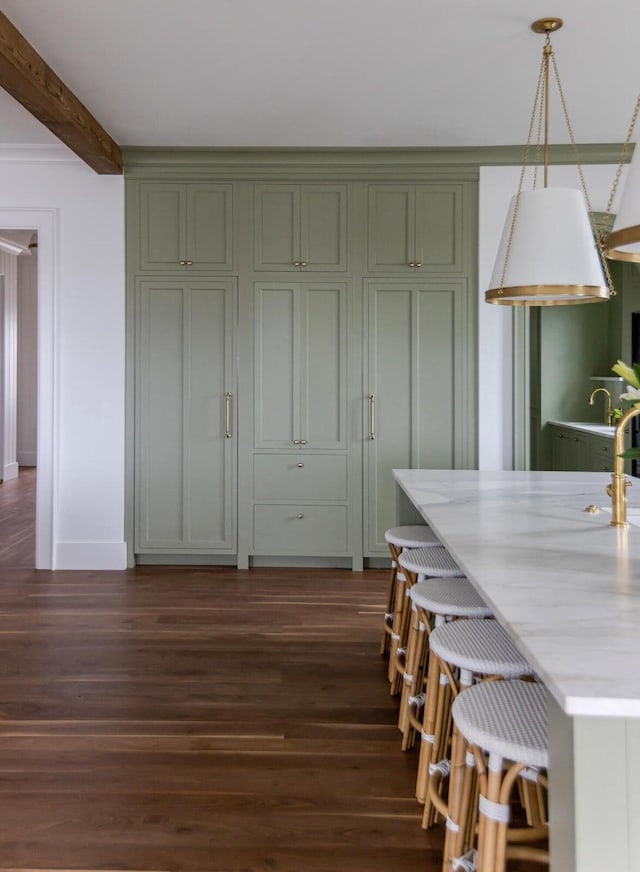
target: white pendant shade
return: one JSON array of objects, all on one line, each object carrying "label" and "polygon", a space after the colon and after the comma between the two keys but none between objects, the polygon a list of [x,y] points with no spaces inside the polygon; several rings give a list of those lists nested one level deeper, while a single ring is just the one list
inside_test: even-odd
[{"label": "white pendant shade", "polygon": [[[513,196],[505,224],[489,289],[484,296],[488,303],[536,306],[595,302],[608,300],[609,292],[596,242],[589,219],[585,196],[580,190],[563,188],[542,188],[521,192]],[[515,223],[512,218],[517,205]]]},{"label": "white pendant shade", "polygon": [[607,257],[616,260],[640,262],[640,146],[636,144],[632,161],[629,166],[621,200],[611,233],[604,241],[604,250]]}]

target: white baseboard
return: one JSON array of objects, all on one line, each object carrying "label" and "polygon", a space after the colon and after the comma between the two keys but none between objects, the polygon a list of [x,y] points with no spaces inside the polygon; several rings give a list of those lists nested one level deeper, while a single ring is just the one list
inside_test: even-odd
[{"label": "white baseboard", "polygon": [[59,542],[54,545],[53,570],[122,570],[127,568],[127,550],[125,542]]},{"label": "white baseboard", "polygon": [[19,465],[22,466],[34,467],[37,466],[37,451],[18,451],[17,454],[17,460]]},{"label": "white baseboard", "polygon": [[7,464],[3,467],[3,471],[2,480],[7,481],[17,478],[19,473],[19,467],[17,462]]}]

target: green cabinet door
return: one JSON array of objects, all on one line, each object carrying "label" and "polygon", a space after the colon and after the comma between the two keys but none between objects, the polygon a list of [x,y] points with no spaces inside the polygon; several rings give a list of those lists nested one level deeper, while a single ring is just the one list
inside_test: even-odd
[{"label": "green cabinet door", "polygon": [[235,416],[236,377],[235,364],[236,287],[234,279],[216,280],[176,278],[138,279],[136,286],[136,326],[137,332],[136,381],[136,552],[141,553],[234,553],[236,541],[236,517],[235,468],[236,463]]},{"label": "green cabinet door", "polygon": [[416,273],[459,273],[463,272],[462,253],[463,184],[433,182],[420,185],[370,184],[368,188],[367,262],[369,272]]},{"label": "green cabinet door", "polygon": [[255,185],[254,192],[254,267],[256,271],[305,272],[338,272],[347,270],[347,186],[322,184],[282,185],[264,183]]},{"label": "green cabinet door", "polygon": [[399,279],[384,281],[366,280],[367,358],[365,395],[363,399],[365,458],[365,555],[387,554],[384,531],[394,525],[396,516],[396,488],[392,473],[393,468],[462,468],[473,465],[473,367],[468,310],[469,302],[466,282],[459,280],[404,281]]},{"label": "green cabinet door", "polygon": [[185,271],[230,271],[233,267],[233,186],[229,184],[141,182],[140,189],[140,269],[144,271],[164,272]]},{"label": "green cabinet door", "polygon": [[255,289],[254,348],[254,419],[255,425],[254,444],[256,448],[289,448],[297,446],[313,449],[344,449],[347,443],[347,285],[343,283],[257,283]]}]

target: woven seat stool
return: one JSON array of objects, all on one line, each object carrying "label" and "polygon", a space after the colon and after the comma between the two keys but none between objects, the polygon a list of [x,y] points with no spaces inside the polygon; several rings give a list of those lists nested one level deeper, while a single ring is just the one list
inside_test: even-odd
[{"label": "woven seat stool", "polygon": [[[527,660],[517,649],[502,626],[495,619],[456,621],[436,627],[429,637],[430,658],[416,789],[417,800],[424,803],[422,826],[426,829],[435,822],[437,812],[448,821],[445,841],[454,842],[458,830],[459,808],[462,803],[461,787],[464,774],[466,743],[453,734],[450,713],[451,700],[477,681],[492,678],[509,679],[532,675],[534,671]],[[443,798],[443,788],[447,780],[449,784],[448,801]]]},{"label": "woven seat stool", "polygon": [[[548,865],[549,857],[547,848],[530,846],[524,842],[538,842],[547,838],[548,828],[544,820],[532,826],[508,827],[511,820],[511,797],[518,780],[524,776],[530,783],[535,782],[547,788],[546,771],[548,764],[546,704],[546,689],[539,683],[515,680],[480,683],[463,691],[453,702],[452,714],[457,731],[469,744],[468,758],[473,757],[479,785],[477,848],[455,857],[445,855],[443,869],[485,872],[505,872],[507,859],[523,859]],[[472,778],[473,768],[469,760],[464,773]],[[466,821],[461,820],[461,829],[466,829]]]},{"label": "woven seat stool", "polygon": [[[422,724],[417,714],[425,700],[423,690],[429,650],[429,637],[432,629],[454,618],[479,618],[491,616],[491,610],[466,578],[453,576],[446,578],[429,578],[409,586],[408,593],[411,604],[411,621],[403,665],[398,657],[398,668],[404,666],[402,674],[403,682],[398,725],[402,735],[402,747],[405,751],[413,745],[416,731],[422,731]],[[409,559],[413,556],[409,551]]]},{"label": "woven seat stool", "polygon": [[408,594],[410,589],[415,583],[429,577],[463,577],[462,570],[444,547],[425,546],[401,552],[398,559],[399,571],[403,574],[404,582],[398,583],[397,614],[394,618],[395,631],[392,635],[392,645],[390,651],[388,674],[391,695],[396,695],[402,690],[411,614],[411,605]]},{"label": "woven seat stool", "polygon": [[387,606],[385,614],[380,650],[381,655],[389,656],[392,645],[392,636],[397,633],[397,627],[393,625],[399,620],[399,614],[404,592],[403,586],[405,578],[402,572],[398,570],[398,560],[401,553],[406,550],[424,547],[442,547],[441,543],[428,525],[404,525],[388,529],[385,533],[385,538],[391,554],[391,566],[387,598]]}]

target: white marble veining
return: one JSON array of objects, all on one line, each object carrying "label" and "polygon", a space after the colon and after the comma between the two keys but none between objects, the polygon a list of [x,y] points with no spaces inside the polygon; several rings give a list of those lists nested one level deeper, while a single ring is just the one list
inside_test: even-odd
[{"label": "white marble veining", "polygon": [[[640,718],[640,530],[634,526],[622,529],[610,526],[609,500],[604,491],[611,477],[607,473],[444,470],[394,470],[398,484],[455,557],[567,714]],[[632,505],[633,491],[629,491],[630,516],[639,516],[640,507]],[[583,511],[590,503],[602,509],[596,515]],[[635,501],[640,502],[640,482],[634,482],[638,489]]]}]

